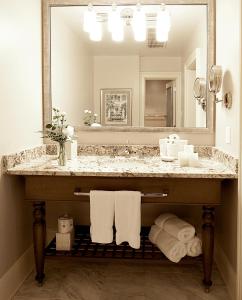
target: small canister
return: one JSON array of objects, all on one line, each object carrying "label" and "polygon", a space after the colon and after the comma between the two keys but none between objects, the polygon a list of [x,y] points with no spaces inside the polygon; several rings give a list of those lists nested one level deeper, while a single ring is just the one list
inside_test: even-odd
[{"label": "small canister", "polygon": [[73,227],[73,218],[69,216],[66,214],[58,218],[58,233],[68,233],[72,231]]}]

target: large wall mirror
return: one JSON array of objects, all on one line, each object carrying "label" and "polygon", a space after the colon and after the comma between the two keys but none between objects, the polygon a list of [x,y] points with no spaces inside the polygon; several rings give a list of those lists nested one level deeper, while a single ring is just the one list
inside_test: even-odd
[{"label": "large wall mirror", "polygon": [[44,123],[48,122],[51,117],[51,107],[58,107],[67,113],[69,122],[73,125],[85,129],[85,110],[97,114],[95,122],[101,124],[103,129],[127,127],[131,130],[138,127],[142,130],[159,130],[188,131],[189,129],[207,131],[213,130],[213,103],[212,96],[207,92],[202,102],[195,98],[193,88],[196,78],[200,78],[207,83],[208,67],[214,63],[214,4],[211,0],[165,1],[165,5],[157,1],[144,1],[138,7],[135,2],[127,1],[122,6],[122,1],[118,1],[118,5],[105,4],[97,1],[91,5],[82,1],[71,0],[67,1],[50,0],[43,2],[44,86]]}]

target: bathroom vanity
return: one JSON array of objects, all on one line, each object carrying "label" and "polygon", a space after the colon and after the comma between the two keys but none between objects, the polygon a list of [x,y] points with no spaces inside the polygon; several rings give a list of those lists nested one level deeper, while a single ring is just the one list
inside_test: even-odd
[{"label": "bathroom vanity", "polygon": [[67,165],[63,167],[58,166],[56,156],[50,155],[41,155],[40,157],[18,164],[7,163],[11,158],[6,157],[7,174],[20,176],[24,178],[26,200],[33,202],[33,229],[36,271],[36,279],[39,283],[43,283],[44,275],[45,241],[46,234],[45,211],[45,203],[53,200],[57,204],[63,201],[89,201],[88,193],[92,190],[136,190],[143,193],[142,203],[156,203],[186,205],[203,205],[202,213],[203,224],[202,228],[203,250],[204,284],[207,291],[212,284],[211,277],[212,273],[214,238],[214,217],[215,207],[221,204],[221,191],[223,183],[227,180],[233,180],[237,178],[236,170],[228,167],[229,162],[222,163],[210,157],[200,159],[200,168],[179,167],[178,162],[162,162],[160,156],[145,156],[141,157],[135,156],[126,157],[120,156],[113,157],[101,155],[80,155],[76,161],[68,161]]},{"label": "bathroom vanity", "polygon": [[[24,177],[26,201],[33,201],[34,217],[33,227],[36,270],[36,280],[41,284],[44,278],[45,239],[46,232],[45,215],[45,202],[50,201],[60,202],[89,201],[88,193],[93,189],[112,190],[137,190],[143,193],[142,203],[189,205],[203,205],[203,248],[204,284],[207,290],[212,284],[211,278],[213,258],[214,236],[214,211],[216,206],[221,204],[221,192],[224,182],[237,179],[237,162],[211,147],[199,155],[202,159],[200,168],[180,168],[176,162],[161,162],[157,145],[150,153],[145,153],[150,144],[157,144],[159,139],[173,133],[177,133],[194,144],[214,145],[214,136],[215,94],[209,91],[207,74],[215,61],[215,21],[215,0],[165,0],[165,6],[158,0],[143,0],[142,5],[145,37],[137,43],[137,33],[131,26],[136,14],[140,13],[140,5],[131,0],[120,0],[116,6],[111,7],[111,1],[96,0],[87,7],[88,2],[84,0],[42,0],[43,63],[43,126],[53,121],[52,108],[57,107],[67,112],[67,119],[75,128],[78,143],[100,144],[106,141],[115,143],[115,151],[111,150],[111,155],[102,147],[93,151],[79,151],[78,161],[70,162],[64,167],[59,167],[53,155],[48,156],[48,151],[17,164],[5,164],[8,174]],[[110,8],[122,23],[123,41],[115,43],[115,32],[108,32]],[[158,17],[164,12],[168,13],[169,21],[166,30],[166,40],[162,42],[158,37]],[[95,32],[87,32],[84,27],[87,9],[95,14],[95,27],[100,29]],[[123,147],[123,151],[116,151],[119,144],[129,144],[129,138],[135,144],[146,143],[141,151],[132,151],[132,146]],[[193,85],[196,78],[203,83],[203,95],[194,99]],[[86,122],[84,111],[91,111],[95,116],[94,123],[101,123],[102,127],[92,128],[90,120]],[[128,153],[132,157],[125,157]]]}]

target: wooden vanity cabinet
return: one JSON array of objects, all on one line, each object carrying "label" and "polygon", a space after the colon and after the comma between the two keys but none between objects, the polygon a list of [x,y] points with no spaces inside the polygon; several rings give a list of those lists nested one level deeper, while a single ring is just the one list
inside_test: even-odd
[{"label": "wooden vanity cabinet", "polygon": [[73,176],[42,176],[34,175],[32,176],[25,176],[25,196],[27,201],[33,201],[33,214],[34,218],[33,227],[34,246],[36,270],[36,279],[41,285],[44,278],[44,257],[46,234],[45,211],[45,205],[46,201],[56,201],[57,204],[60,201],[89,201],[89,196],[77,196],[73,193],[77,190],[84,192],[88,192],[91,190],[137,190],[143,193],[150,193],[163,192],[167,196],[159,198],[147,197],[142,199],[142,203],[157,203],[185,205],[203,205],[203,210],[202,214],[203,222],[202,230],[203,248],[203,256],[204,278],[203,282],[207,292],[212,284],[211,278],[213,259],[214,237],[214,210],[215,206],[220,204],[221,200],[221,191],[222,179],[208,178],[169,178],[147,177],[103,177],[99,176],[95,177]]}]

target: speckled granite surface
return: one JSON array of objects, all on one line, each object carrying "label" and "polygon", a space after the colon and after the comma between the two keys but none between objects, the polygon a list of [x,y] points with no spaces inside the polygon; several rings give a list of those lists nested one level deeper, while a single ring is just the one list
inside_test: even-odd
[{"label": "speckled granite surface", "polygon": [[3,166],[6,173],[14,175],[38,175],[61,176],[105,176],[128,177],[165,177],[198,178],[238,178],[238,160],[227,154],[211,146],[196,146],[195,151],[199,153],[200,161],[200,167],[195,168],[185,167],[181,168],[177,161],[171,163],[163,162],[159,155],[159,147],[152,145],[79,145],[78,152],[79,155],[77,161],[69,161],[65,167],[58,166],[56,158],[57,146],[53,145],[45,145],[11,155],[3,157]]},{"label": "speckled granite surface", "polygon": [[12,168],[20,164],[34,160],[39,158],[46,154],[46,145],[42,145],[34,148],[25,150],[18,153],[10,154],[12,155],[3,156],[2,161],[2,166],[4,171],[10,168]]},{"label": "speckled granite surface", "polygon": [[7,174],[18,175],[34,175],[57,176],[97,176],[120,177],[150,177],[173,178],[236,178],[237,174],[225,165],[211,159],[200,159],[200,167],[193,168],[189,167],[180,167],[177,161],[171,163],[163,162],[159,156],[138,158],[140,157],[123,157],[121,156],[112,158],[108,156],[102,156],[79,156],[77,160],[73,161],[68,161],[66,166],[58,166],[55,156],[43,156],[32,161],[23,163],[7,170]]}]

